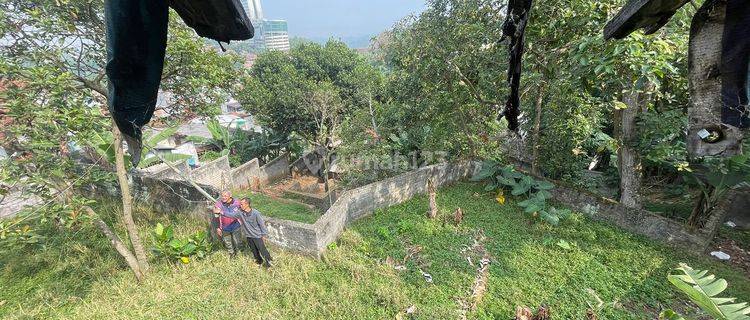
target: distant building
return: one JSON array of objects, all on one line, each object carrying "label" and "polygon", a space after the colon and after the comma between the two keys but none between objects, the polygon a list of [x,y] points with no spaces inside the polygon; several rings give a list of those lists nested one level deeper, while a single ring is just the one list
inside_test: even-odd
[{"label": "distant building", "polygon": [[256,52],[271,50],[287,51],[291,49],[289,38],[287,20],[269,20],[264,17],[261,2],[260,0],[241,0],[248,16],[251,20],[255,29],[255,37],[250,40],[251,46]]}]

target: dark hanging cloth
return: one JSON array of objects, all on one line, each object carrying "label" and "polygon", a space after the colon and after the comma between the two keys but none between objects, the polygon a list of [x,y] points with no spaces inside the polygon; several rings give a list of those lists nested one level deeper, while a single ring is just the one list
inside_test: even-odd
[{"label": "dark hanging cloth", "polygon": [[238,0],[216,0],[212,1],[200,0],[187,1],[185,0],[169,0],[170,6],[178,13],[185,23],[196,31],[198,35],[218,41],[223,42],[229,42],[232,40],[246,40],[254,37],[254,29],[240,1]]},{"label": "dark hanging cloth", "polygon": [[749,64],[750,54],[750,3],[746,0],[728,0],[726,10],[726,16],[722,42],[722,59],[721,64],[722,86],[722,122],[740,128],[750,128],[750,107],[748,107],[750,86],[750,68]]},{"label": "dark hanging cloth", "polygon": [[163,66],[167,38],[168,16],[168,6],[166,1],[142,0],[106,0],[105,7],[107,38],[107,60],[106,72],[109,79],[109,111],[127,143],[133,164],[137,164],[140,159],[142,133],[141,129],[152,117],[156,103]]},{"label": "dark hanging cloth", "polygon": [[[105,9],[107,36],[107,60],[106,73],[109,79],[108,106],[114,120],[128,145],[132,163],[136,166],[140,160],[142,144],[142,127],[150,121],[156,105],[166,49],[169,14],[168,2],[159,0],[105,0]],[[196,30],[199,35],[219,41],[246,40],[253,37],[254,30],[247,15],[238,0],[174,0],[169,2],[188,25]]]},{"label": "dark hanging cloth", "polygon": [[508,7],[508,12],[503,27],[503,40],[507,37],[510,39],[509,48],[509,54],[508,81],[510,88],[510,93],[504,110],[500,117],[505,117],[508,122],[509,129],[516,132],[519,126],[518,121],[518,117],[520,113],[520,95],[519,91],[522,66],[522,58],[524,51],[524,34],[529,16],[529,12],[532,6],[532,0],[510,0]]}]

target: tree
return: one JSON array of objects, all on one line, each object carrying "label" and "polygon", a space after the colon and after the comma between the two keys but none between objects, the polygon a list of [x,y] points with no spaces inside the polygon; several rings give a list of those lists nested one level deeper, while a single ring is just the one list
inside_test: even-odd
[{"label": "tree", "polygon": [[251,71],[244,81],[244,89],[238,99],[246,109],[254,115],[259,123],[275,132],[288,137],[295,133],[316,150],[321,152],[323,167],[318,175],[324,180],[328,191],[328,170],[331,156],[339,138],[339,130],[346,115],[357,113],[370,108],[379,86],[379,74],[376,69],[367,63],[364,58],[339,41],[331,40],[323,46],[313,43],[303,43],[296,46],[288,53],[272,51],[259,55]]},{"label": "tree", "polygon": [[363,58],[340,41],[331,40],[323,46],[315,43],[304,43],[294,47],[289,53],[277,51],[268,51],[259,55],[249,74],[243,81],[244,87],[237,99],[264,126],[276,132],[288,135],[294,132],[304,136],[315,136],[319,131],[313,113],[309,112],[308,100],[318,92],[327,91],[319,88],[324,85],[334,90],[343,106],[338,112],[347,113],[367,106],[368,93],[372,92],[370,78],[375,71]]},{"label": "tree", "polygon": [[[68,212],[79,212],[88,196],[81,193],[79,187],[94,182],[95,167],[84,168],[83,176],[79,164],[70,157],[71,149],[85,146],[93,134],[102,134],[102,128],[109,127],[106,108],[107,97],[105,71],[106,60],[103,0],[34,1],[24,0],[0,1],[0,37],[4,38],[0,46],[0,65],[2,69],[3,95],[11,120],[11,138],[2,142],[13,154],[10,164],[3,164],[3,171],[11,170],[13,175],[2,175],[5,184],[20,184],[32,186],[32,191],[51,203],[61,202]],[[221,55],[198,40],[194,33],[172,14],[166,61],[161,90],[171,92],[171,99],[165,110],[173,116],[167,122],[198,114],[213,114],[232,88],[240,65],[237,56]],[[135,227],[126,216],[129,235],[141,267],[147,264]],[[126,180],[120,179],[124,205],[127,209],[129,203]],[[21,217],[18,223],[25,223],[46,212],[36,210],[33,215]],[[61,214],[60,206],[50,206],[54,212],[46,213]],[[122,151],[115,138],[115,151]],[[103,174],[103,178],[112,179],[111,175]]]}]

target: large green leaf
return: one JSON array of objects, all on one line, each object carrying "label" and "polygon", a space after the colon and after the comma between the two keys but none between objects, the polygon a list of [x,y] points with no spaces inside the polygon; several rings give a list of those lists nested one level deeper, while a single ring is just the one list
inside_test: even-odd
[{"label": "large green leaf", "polygon": [[750,320],[750,308],[747,303],[733,303],[736,298],[720,298],[716,296],[722,292],[727,288],[727,283],[724,279],[718,278],[711,274],[707,275],[708,271],[702,270],[695,270],[685,264],[680,264],[680,266],[674,269],[667,277],[670,282],[684,293],[704,311],[716,319],[725,320]]},{"label": "large green leaf", "polygon": [[548,223],[554,226],[555,226],[559,225],[560,219],[557,215],[551,214],[546,211],[542,210],[538,212],[541,218],[542,219]]},{"label": "large green leaf", "polygon": [[519,183],[520,184],[515,185],[512,190],[511,193],[512,195],[517,196],[523,194],[524,194],[530,190],[531,186],[527,184],[523,184]]},{"label": "large green leaf", "polygon": [[535,182],[535,186],[534,187],[539,190],[550,190],[554,188],[554,184],[551,183],[547,181],[541,180],[539,180]]},{"label": "large green leaf", "polygon": [[[498,169],[497,164],[493,161],[484,161],[480,170],[480,171],[471,178],[471,181],[479,181],[484,180],[491,177],[495,175]],[[393,133],[392,136],[396,136]]]},{"label": "large green leaf", "polygon": [[[156,134],[146,138],[145,141],[147,146],[154,147],[159,143],[171,137],[178,131],[178,126],[169,127],[162,130]],[[149,151],[148,149],[143,151]]]}]

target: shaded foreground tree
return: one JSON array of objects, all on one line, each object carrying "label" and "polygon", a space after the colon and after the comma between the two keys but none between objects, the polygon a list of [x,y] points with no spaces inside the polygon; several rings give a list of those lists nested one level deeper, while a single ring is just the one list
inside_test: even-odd
[{"label": "shaded foreground tree", "polygon": [[[49,205],[23,213],[11,222],[0,226],[4,234],[15,233],[13,226],[42,224],[50,217],[57,217],[56,222],[72,216],[82,219],[82,206],[91,202],[91,185],[97,182],[109,182],[113,180],[112,174],[94,166],[82,166],[71,154],[80,151],[94,135],[101,134],[111,125],[106,116],[107,86],[105,75],[106,56],[103,0],[40,1],[10,0],[0,2],[0,37],[4,39],[0,45],[1,91],[10,121],[8,140],[0,141],[12,157],[0,165],[2,184],[24,186],[30,192],[38,195]],[[176,18],[171,18],[167,54],[161,89],[170,93],[163,110],[170,115],[164,122],[174,122],[189,116],[215,114],[229,91],[233,89],[240,66],[238,57],[230,55],[221,55],[206,45]],[[148,265],[143,247],[137,235],[130,208],[132,204],[122,154],[116,159],[124,165],[118,166],[125,214],[124,218],[136,257],[144,273]],[[123,151],[115,138],[115,151]],[[22,228],[28,233],[33,233],[35,228]],[[14,236],[7,239],[24,239],[24,236]]]}]

